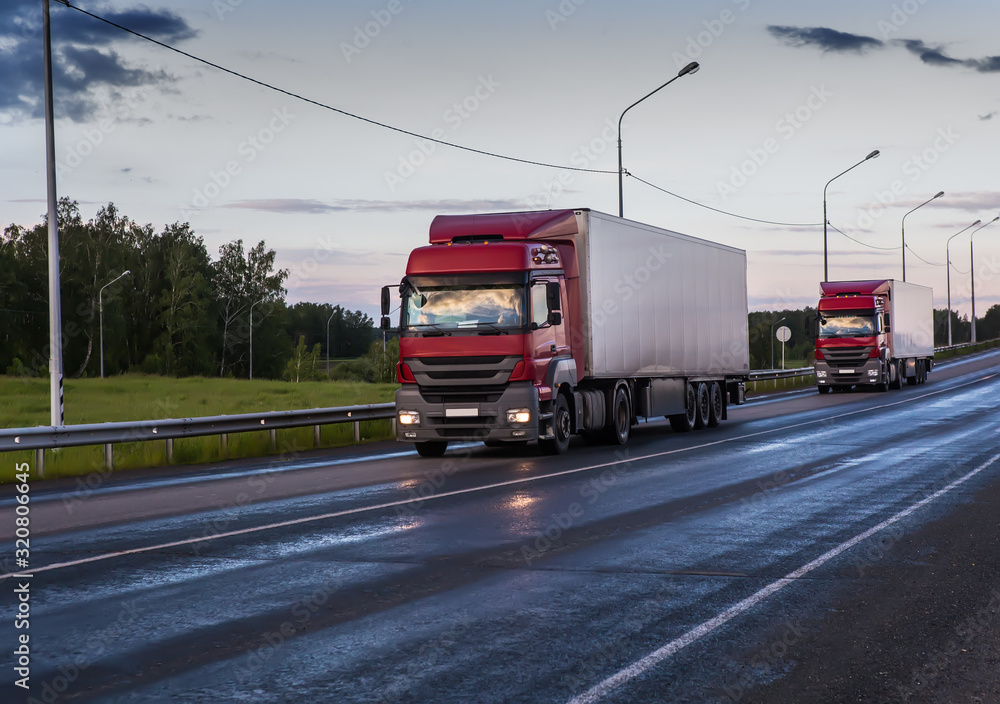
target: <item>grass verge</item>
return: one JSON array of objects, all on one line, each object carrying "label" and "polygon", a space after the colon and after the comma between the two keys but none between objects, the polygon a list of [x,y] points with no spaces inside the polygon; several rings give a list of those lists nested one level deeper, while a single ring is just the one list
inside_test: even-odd
[{"label": "grass verge", "polygon": [[[178,379],[144,375],[126,375],[107,379],[66,380],[64,395],[66,424],[177,418],[368,404],[392,401],[396,385],[343,382],[304,382],[296,384],[281,381],[198,378]],[[312,427],[277,431],[276,447],[272,449],[267,431],[229,435],[228,453],[224,453],[218,436],[174,440],[174,464],[197,464],[229,459],[265,456],[273,454],[288,456],[315,447],[335,447],[354,443],[351,424],[322,426],[319,444],[315,446]],[[3,427],[26,427],[49,424],[48,380],[0,377],[0,417]],[[45,452],[45,478],[73,476],[86,477],[86,483],[104,481],[103,445],[52,450]],[[165,465],[167,460],[164,441],[122,443],[113,447],[114,471]],[[5,452],[0,467],[0,483],[13,481],[16,464],[27,463],[36,471],[34,451]],[[361,422],[362,441],[391,439],[389,421]]]}]

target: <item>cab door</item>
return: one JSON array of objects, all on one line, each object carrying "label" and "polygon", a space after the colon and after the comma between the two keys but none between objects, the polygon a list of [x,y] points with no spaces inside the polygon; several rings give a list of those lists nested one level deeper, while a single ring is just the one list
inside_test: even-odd
[{"label": "cab door", "polygon": [[530,319],[532,356],[539,371],[539,379],[546,378],[549,363],[553,357],[569,355],[570,350],[565,326],[562,322],[555,324],[549,323],[549,314],[551,310],[564,311],[565,286],[559,285],[559,296],[554,302],[559,308],[550,308],[549,297],[549,283],[560,284],[557,277],[532,278],[530,290]]}]

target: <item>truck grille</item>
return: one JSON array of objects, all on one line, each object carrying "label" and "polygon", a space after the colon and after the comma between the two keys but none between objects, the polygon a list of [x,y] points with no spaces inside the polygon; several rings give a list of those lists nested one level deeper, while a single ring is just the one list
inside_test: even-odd
[{"label": "truck grille", "polygon": [[821,348],[824,360],[832,367],[861,367],[866,363],[874,347],[849,347],[825,348]]},{"label": "truck grille", "polygon": [[421,395],[426,402],[434,404],[490,403],[497,403],[505,391],[505,386],[492,387],[472,386],[468,387],[435,387],[431,389],[421,388]]},{"label": "truck grille", "polygon": [[409,367],[417,383],[421,388],[432,392],[441,387],[479,387],[506,383],[517,363],[524,358],[518,355],[506,356],[433,357],[429,358],[420,357],[408,358],[403,360]]}]

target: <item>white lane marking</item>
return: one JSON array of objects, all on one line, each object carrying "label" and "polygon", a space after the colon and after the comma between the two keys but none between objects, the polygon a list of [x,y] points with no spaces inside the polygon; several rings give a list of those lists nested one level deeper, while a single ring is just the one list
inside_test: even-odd
[{"label": "white lane marking", "polygon": [[684,648],[700,639],[772,595],[853,547],[913,513],[964,483],[990,466],[1000,458],[998,453],[962,477],[899,513],[830,550],[819,557],[777,580],[745,599],[599,683],[586,692],[571,699],[567,704],[592,704],[619,687],[654,667]]},{"label": "white lane marking", "polygon": [[[816,419],[687,447],[674,449],[632,458],[626,458],[594,465],[510,480],[429,495],[420,499],[406,499],[360,507],[257,526],[161,544],[113,552],[34,568],[34,572],[43,572],[100,561],[122,556],[150,552],[280,528],[395,507],[527,483],[635,462],[705,448],[815,424],[903,404],[986,381],[993,378],[996,374],[991,374],[976,380],[889,403]],[[15,573],[0,574],[0,580],[11,578]]]}]

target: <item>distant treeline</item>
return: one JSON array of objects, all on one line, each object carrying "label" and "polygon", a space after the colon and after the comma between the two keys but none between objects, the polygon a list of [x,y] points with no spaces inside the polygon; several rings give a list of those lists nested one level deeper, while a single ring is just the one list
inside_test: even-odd
[{"label": "distant treeline", "polygon": [[[787,326],[791,332],[791,337],[785,348],[786,359],[805,360],[808,365],[812,363],[815,341],[807,334],[806,321],[816,315],[816,308],[806,307],[806,309],[751,312],[749,316],[750,365],[752,369],[771,369],[771,345],[773,340],[775,366],[780,366],[781,352],[781,343],[775,339],[772,331],[781,326]],[[988,340],[1000,337],[1000,305],[994,305],[981,317],[977,319],[977,340]],[[957,344],[971,341],[971,325],[968,316],[960,316],[952,310],[952,343]],[[948,344],[947,313],[945,309],[934,310],[934,346],[944,346]]]},{"label": "distant treeline", "polygon": [[[275,269],[275,252],[266,248],[263,240],[248,250],[241,239],[223,245],[215,261],[187,222],[167,225],[159,233],[120,214],[112,203],[101,209],[93,220],[83,222],[76,202],[63,198],[59,203],[61,303],[64,344],[64,372],[67,377],[97,376],[100,371],[100,303],[103,299],[104,375],[135,371],[175,376],[201,375],[247,377],[250,371],[250,309],[253,305],[253,376],[263,378],[302,377],[302,345],[325,360],[328,319],[331,357],[357,357],[367,353],[376,335],[370,316],[324,303],[285,303],[287,270]],[[47,222],[31,227],[8,225],[0,242],[0,372],[45,376],[48,372],[49,343]],[[131,273],[108,287],[100,290],[128,269]]]}]

